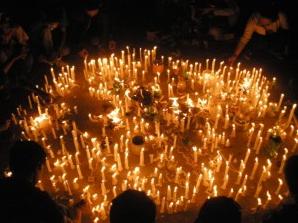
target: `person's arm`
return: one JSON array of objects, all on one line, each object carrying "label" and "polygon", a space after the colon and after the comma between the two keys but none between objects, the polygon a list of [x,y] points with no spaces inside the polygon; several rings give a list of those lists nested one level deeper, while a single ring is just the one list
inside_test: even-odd
[{"label": "person's arm", "polygon": [[3,72],[4,74],[8,74],[9,71],[16,61],[20,59],[25,58],[26,54],[24,51],[22,54],[21,52],[21,54],[14,57],[7,62],[3,67]]},{"label": "person's arm", "polygon": [[256,19],[254,16],[250,18],[246,25],[246,27],[242,36],[240,39],[238,44],[236,48],[235,47],[234,55],[236,55],[238,57],[244,49],[251,39],[253,34],[255,30],[256,23]]},{"label": "person's arm", "polygon": [[248,21],[246,25],[245,29],[242,36],[239,41],[234,51],[232,56],[229,59],[230,64],[232,65],[238,58],[249,42],[252,37],[252,36],[255,31],[256,21],[257,21],[255,15],[252,15]]}]

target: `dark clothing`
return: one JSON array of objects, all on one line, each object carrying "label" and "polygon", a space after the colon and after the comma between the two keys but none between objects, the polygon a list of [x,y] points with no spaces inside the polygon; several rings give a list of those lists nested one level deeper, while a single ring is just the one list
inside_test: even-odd
[{"label": "dark clothing", "polygon": [[264,219],[263,223],[279,223],[283,222],[288,223],[294,223],[298,222],[298,208],[297,204],[286,204],[288,205],[283,205],[280,209],[275,211],[269,215]]},{"label": "dark clothing", "polygon": [[31,185],[27,182],[11,178],[5,178],[0,181],[0,216],[1,222],[6,223],[18,223],[22,222],[39,223],[60,223],[64,222],[64,217],[62,212],[59,207],[54,200],[50,197],[48,193],[41,190]]}]

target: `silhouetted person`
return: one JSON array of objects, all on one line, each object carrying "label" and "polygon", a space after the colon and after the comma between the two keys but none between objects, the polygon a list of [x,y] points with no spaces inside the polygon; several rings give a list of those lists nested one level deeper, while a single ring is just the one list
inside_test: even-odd
[{"label": "silhouetted person", "polygon": [[118,195],[112,202],[110,213],[110,223],[154,223],[156,214],[156,206],[154,202],[143,192],[138,191],[130,189]]},{"label": "silhouetted person", "polygon": [[30,34],[31,36],[31,46],[34,52],[34,56],[37,58],[39,62],[51,65],[51,66],[55,64],[59,66],[63,64],[62,59],[69,54],[69,48],[65,46],[65,44],[67,33],[67,21],[66,14],[63,8],[56,8],[48,12],[44,19],[41,18],[32,25]]},{"label": "silhouetted person", "polygon": [[70,220],[66,214],[65,210],[54,201],[47,192],[39,190],[35,185],[38,181],[41,170],[46,158],[46,154],[43,148],[35,142],[31,141],[17,141],[12,147],[10,151],[9,165],[12,172],[12,176],[0,180],[0,222],[18,223],[20,222],[41,223],[39,222],[48,223],[61,223]]},{"label": "silhouetted person", "polygon": [[[279,10],[272,0],[259,1],[257,10],[249,18],[243,33],[232,55],[229,59],[230,64],[233,64],[239,57],[248,44],[250,43],[250,48],[254,51],[270,51],[272,53],[277,55],[280,52],[275,52],[271,50],[279,51],[283,54],[287,54],[287,49],[289,40],[288,23],[286,15]],[[282,49],[276,49],[278,48],[284,48]]]},{"label": "silhouetted person", "polygon": [[211,198],[205,201],[199,212],[197,219],[196,218],[195,223],[216,223],[220,222],[235,223],[240,223],[241,221],[241,208],[239,204],[231,198],[230,198],[223,196],[219,196],[221,197],[217,197]]},{"label": "silhouetted person", "polygon": [[294,155],[289,158],[286,162],[284,170],[285,179],[290,193],[290,196],[288,200],[283,204],[264,218],[264,223],[277,223],[281,222],[290,223],[298,222],[298,204],[297,206],[298,200],[298,155]]}]

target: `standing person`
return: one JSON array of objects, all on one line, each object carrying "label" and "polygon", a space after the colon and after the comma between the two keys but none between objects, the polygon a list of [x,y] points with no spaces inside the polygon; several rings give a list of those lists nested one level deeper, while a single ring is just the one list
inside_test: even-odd
[{"label": "standing person", "polygon": [[[229,63],[232,65],[239,57],[248,44],[253,48],[257,50],[264,50],[269,51],[273,48],[283,47],[283,53],[287,55],[287,50],[289,37],[287,30],[289,29],[287,20],[286,15],[281,12],[273,2],[272,0],[265,0],[261,2],[260,1],[257,11],[252,14],[249,18],[242,36],[239,41],[232,55],[229,59]],[[286,32],[281,32],[284,30]]]},{"label": "standing person", "polygon": [[13,223],[22,222],[38,223],[42,222],[47,223],[56,223],[71,222],[63,208],[54,201],[47,192],[41,190],[35,186],[38,181],[41,171],[46,159],[46,154],[43,148],[38,144],[32,141],[19,141],[14,144],[10,150],[9,166],[12,173],[12,176],[0,180],[0,216],[1,222],[9,222]]},{"label": "standing person", "polygon": [[298,155],[294,155],[287,159],[285,166],[284,171],[285,180],[289,190],[290,194],[290,196],[285,203],[281,205],[276,209],[271,212],[264,217],[263,223],[277,223],[282,222],[291,223],[298,222]]}]

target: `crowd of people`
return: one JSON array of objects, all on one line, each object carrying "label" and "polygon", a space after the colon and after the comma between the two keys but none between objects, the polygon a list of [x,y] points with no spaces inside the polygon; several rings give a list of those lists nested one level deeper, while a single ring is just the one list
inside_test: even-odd
[{"label": "crowd of people", "polygon": [[[0,179],[0,196],[1,200],[0,205],[0,218],[1,222],[13,223],[16,222],[42,222],[46,223],[81,222],[82,210],[85,204],[84,199],[77,202],[73,201],[70,204],[64,205],[56,201],[45,191],[40,190],[36,185],[42,172],[43,166],[46,161],[46,154],[44,148],[34,141],[18,141],[10,148],[9,167],[12,174]],[[156,205],[152,199],[147,196],[145,192],[128,189],[113,199],[110,211],[110,223],[117,223],[128,222],[133,223],[155,223],[157,214]],[[293,222],[297,222],[298,218],[298,155],[292,155],[286,162],[284,169],[284,176],[290,193],[285,202],[275,209],[268,212],[262,215],[262,219],[258,222],[268,223]],[[210,198],[205,201],[201,207],[194,223],[215,223],[219,221],[223,222],[238,223],[242,223],[242,212],[241,207],[236,201],[229,197],[220,196]]]}]

